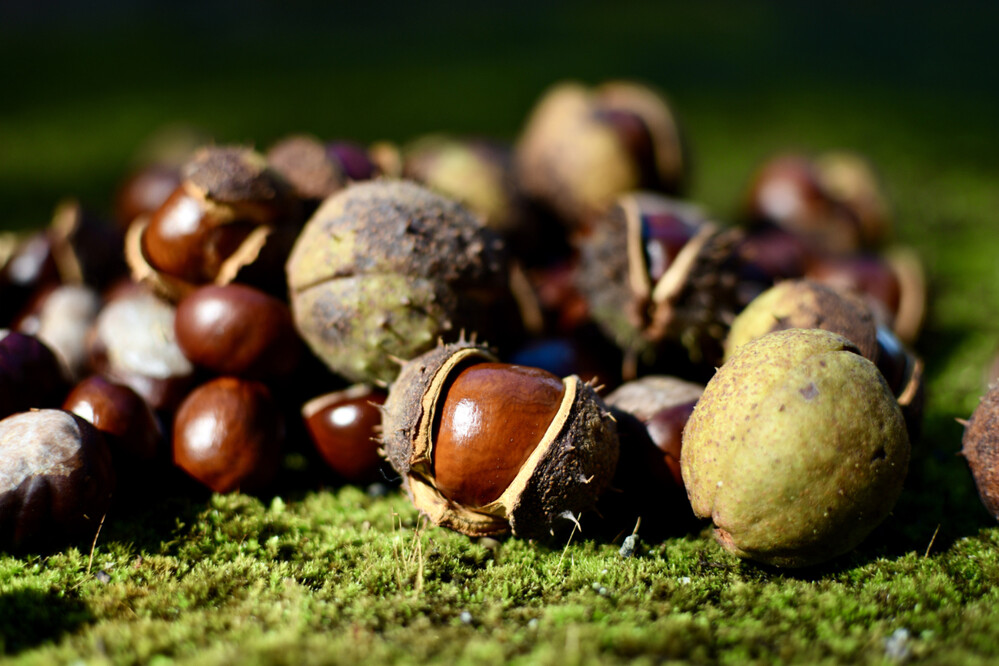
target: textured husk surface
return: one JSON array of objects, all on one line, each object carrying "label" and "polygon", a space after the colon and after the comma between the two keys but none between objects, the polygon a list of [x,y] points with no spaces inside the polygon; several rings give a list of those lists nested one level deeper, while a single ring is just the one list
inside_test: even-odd
[{"label": "textured husk surface", "polygon": [[999,519],[999,384],[993,384],[974,411],[965,429],[962,442],[962,452],[973,474],[979,495],[988,512]]},{"label": "textured husk surface", "polygon": [[581,268],[578,286],[588,299],[593,317],[611,338],[623,349],[636,352],[651,362],[663,341],[680,342],[694,361],[720,364],[723,341],[740,307],[737,293],[739,265],[734,250],[743,233],[740,229],[703,229],[696,251],[688,263],[671,265],[663,279],[670,281],[670,288],[655,290],[659,285],[649,285],[648,291],[636,289],[630,277],[630,262],[635,261],[628,253],[628,198],[634,196],[654,197],[654,195],[625,195],[594,227],[590,236],[580,243]]},{"label": "textured husk surface", "polygon": [[910,449],[902,414],[881,373],[845,338],[825,331],[796,329],[771,334],[746,345],[711,379],[684,430],[680,469],[695,513],[714,522],[720,543],[735,554],[773,565],[795,567],[819,563],[852,549],[888,515],[901,491],[907,469]]},{"label": "textured husk surface", "polygon": [[309,220],[292,249],[286,267],[292,307],[298,329],[311,348],[333,370],[355,381],[393,380],[399,369],[389,357],[409,359],[432,348],[438,338],[462,328],[472,331],[489,329],[490,307],[504,293],[506,260],[502,242],[461,205],[404,180],[357,183],[327,199]]},{"label": "textured husk surface", "polygon": [[430,436],[439,398],[435,393],[457,369],[471,363],[494,360],[487,351],[470,343],[459,342],[440,346],[406,364],[389,392],[383,418],[383,446],[386,457],[403,479],[403,484],[415,505],[435,523],[472,536],[500,535],[508,532],[527,538],[547,539],[562,526],[571,526],[580,513],[591,508],[611,480],[618,459],[618,441],[615,427],[603,403],[589,386],[572,377],[566,379],[566,398],[544,437],[511,484],[497,500],[483,507],[467,507],[446,498],[437,491],[433,477],[433,445]]}]

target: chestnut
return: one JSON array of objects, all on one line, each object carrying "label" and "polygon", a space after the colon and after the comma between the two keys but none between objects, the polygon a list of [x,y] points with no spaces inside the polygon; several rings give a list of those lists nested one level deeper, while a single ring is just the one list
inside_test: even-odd
[{"label": "chestnut", "polygon": [[175,330],[177,343],[189,361],[220,374],[259,378],[286,375],[293,370],[299,357],[301,342],[296,333],[289,308],[284,302],[250,286],[233,283],[225,286],[207,286],[197,289],[178,303],[175,318]]},{"label": "chestnut", "polygon": [[34,335],[50,347],[62,364],[67,376],[76,379],[85,374],[89,361],[86,346],[87,335],[97,316],[101,303],[100,295],[90,286],[79,284],[59,285],[41,293],[14,325],[18,331]]},{"label": "chestnut", "polygon": [[119,187],[114,200],[115,220],[124,231],[134,219],[142,215],[147,215],[159,208],[181,183],[181,175],[179,166],[157,163],[146,166],[131,173]]},{"label": "chestnut", "polygon": [[593,505],[610,481],[618,456],[618,438],[608,411],[591,387],[573,376],[562,379],[540,369],[499,363],[487,349],[462,340],[439,347],[405,363],[386,400],[383,421],[383,442],[387,456],[400,476],[416,507],[429,516],[433,522],[475,537],[508,532],[527,538],[548,538]]},{"label": "chestnut", "polygon": [[61,410],[44,409],[13,415],[0,421],[0,550],[31,550],[62,546],[78,537],[94,534],[109,507],[115,479],[108,448],[101,435],[91,424],[77,416]]},{"label": "chestnut", "polygon": [[346,186],[348,177],[335,155],[331,156],[323,143],[314,137],[303,135],[292,135],[277,142],[269,149],[266,156],[269,165],[289,183],[293,194],[300,199],[311,202],[316,205],[330,195]]},{"label": "chestnut", "polygon": [[680,471],[680,455],[682,443],[682,431],[703,390],[703,386],[669,376],[649,375],[623,385],[607,396],[606,401],[607,405],[627,412],[643,423],[655,448],[644,451],[639,455],[638,469],[644,474],[654,476],[654,483],[669,485],[682,489],[683,483]]},{"label": "chestnut", "polygon": [[34,408],[53,407],[59,405],[68,387],[59,361],[51,349],[34,336],[0,329],[0,418]]},{"label": "chestnut", "polygon": [[118,468],[129,465],[149,463],[156,457],[164,437],[160,423],[147,403],[133,390],[125,385],[112,382],[98,375],[93,375],[79,382],[70,392],[61,406],[66,411],[73,413],[91,423],[105,435]]},{"label": "chestnut", "polygon": [[269,168],[264,157],[250,149],[229,146],[203,148],[182,169],[182,182],[150,216],[140,216],[130,226],[125,238],[125,256],[136,280],[150,283],[159,293],[174,300],[200,284],[226,284],[259,263],[268,264],[254,280],[280,281],[269,273],[272,251],[283,255],[294,236],[294,223],[301,219],[298,207],[284,180]]},{"label": "chestnut", "polygon": [[744,206],[744,214],[753,225],[769,224],[786,230],[798,236],[815,251],[839,253],[854,251],[864,246],[860,221],[854,212],[837,199],[826,187],[814,162],[806,156],[795,154],[785,154],[772,158],[758,169],[749,188]]},{"label": "chestnut", "polygon": [[171,410],[176,406],[193,382],[194,367],[184,355],[177,343],[174,328],[175,308],[146,290],[140,289],[129,291],[108,303],[98,315],[88,341],[92,368],[112,381],[126,384],[134,390],[155,410]]},{"label": "chestnut", "polygon": [[377,435],[381,425],[381,407],[387,395],[382,390],[359,384],[344,390],[325,394],[307,402],[301,411],[306,427],[317,450],[332,470],[349,483],[366,483],[376,481],[385,461],[380,454]]},{"label": "chestnut", "polygon": [[173,462],[192,477],[215,492],[224,493],[240,490],[248,492],[259,491],[267,486],[278,470],[284,430],[282,419],[267,387],[260,382],[229,377],[221,377],[202,385],[190,393],[177,410],[173,427]]}]

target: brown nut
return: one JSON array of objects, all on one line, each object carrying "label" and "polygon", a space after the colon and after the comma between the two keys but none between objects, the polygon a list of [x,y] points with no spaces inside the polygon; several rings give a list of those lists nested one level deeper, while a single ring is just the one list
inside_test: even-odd
[{"label": "brown nut", "polygon": [[266,386],[259,382],[222,376],[193,390],[176,411],[173,430],[173,462],[194,478],[215,492],[224,493],[235,491],[255,492],[267,486],[276,474],[280,461],[281,446],[284,434],[282,419]]},{"label": "brown nut", "polygon": [[153,461],[161,447],[164,437],[160,424],[147,403],[133,390],[127,386],[111,382],[100,376],[95,375],[87,378],[76,385],[65,399],[62,408],[66,411],[73,413],[91,423],[104,434],[118,469],[132,465],[139,465]]},{"label": "brown nut", "polygon": [[88,332],[95,321],[101,305],[100,296],[93,288],[82,284],[66,284],[44,291],[17,320],[15,327],[18,331],[36,336],[55,353],[68,377],[76,380],[87,373],[89,361],[86,342]]},{"label": "brown nut", "polygon": [[93,426],[77,416],[63,411],[46,409],[13,415],[0,421],[0,550],[43,549],[62,546],[78,537],[94,535],[108,509],[114,487],[114,474],[108,449],[101,435]]},{"label": "brown nut", "polygon": [[279,281],[279,268],[274,275],[246,275],[259,262],[269,263],[273,252],[284,255],[301,215],[283,180],[269,168],[264,157],[249,149],[229,146],[204,148],[196,152],[182,170],[183,180],[176,190],[149,217],[141,216],[132,222],[125,239],[125,255],[135,280],[147,282],[162,295],[174,300],[202,284],[225,284],[239,277],[248,281]]},{"label": "brown nut", "polygon": [[290,311],[285,303],[253,287],[233,283],[228,285],[200,287],[178,303],[175,318],[176,343],[191,362],[220,374],[254,378],[287,375],[294,369],[299,357],[301,344],[294,327]]},{"label": "brown nut", "polygon": [[145,290],[137,288],[113,300],[101,310],[90,334],[88,345],[93,369],[112,381],[125,384],[134,390],[155,410],[173,410],[193,383],[194,367],[177,345],[175,333],[175,307]]},{"label": "brown nut", "polygon": [[387,397],[385,392],[366,385],[356,385],[344,390],[326,394],[310,400],[302,408],[301,413],[310,436],[319,453],[332,470],[349,483],[367,483],[377,481],[384,465],[384,458],[379,454],[378,435],[381,425],[381,406]]},{"label": "brown nut", "polygon": [[124,232],[133,220],[142,215],[147,215],[159,208],[181,183],[180,166],[156,163],[142,167],[131,173],[119,187],[116,194],[114,205],[116,222]]},{"label": "brown nut", "polygon": [[12,414],[34,408],[54,407],[59,405],[68,387],[60,363],[54,353],[43,343],[34,336],[0,329],[0,419]]},{"label": "brown nut", "polygon": [[383,442],[387,456],[401,477],[416,507],[429,516],[433,522],[472,536],[508,533],[528,538],[547,538],[591,507],[609,483],[618,457],[617,434],[606,408],[590,387],[573,375],[563,380],[537,369],[499,364],[485,348],[461,341],[441,346],[405,364],[386,401],[383,422]]}]

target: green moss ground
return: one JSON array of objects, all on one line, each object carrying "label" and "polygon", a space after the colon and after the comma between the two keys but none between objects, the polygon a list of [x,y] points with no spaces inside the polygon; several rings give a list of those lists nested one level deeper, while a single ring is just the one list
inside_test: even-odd
[{"label": "green moss ground", "polygon": [[[999,74],[988,68],[996,12],[915,4],[902,16],[858,4],[821,17],[780,5],[711,4],[711,9],[634,2],[613,11],[588,3],[498,12],[455,4],[418,12],[399,4],[399,20],[385,24],[375,15],[346,16],[304,2],[295,9],[322,15],[313,20],[260,3],[241,20],[212,5],[163,16],[155,6],[121,16],[99,9],[40,20],[0,14],[0,56],[12,67],[0,107],[0,226],[43,224],[57,197],[74,193],[100,208],[136,146],[155,127],[178,118],[206,127],[222,140],[268,141],[289,130],[308,130],[324,136],[401,139],[440,128],[513,137],[539,90],[560,77],[640,76],[669,89],[688,126],[698,162],[694,196],[724,217],[733,210],[753,164],[779,149],[860,148],[878,164],[897,208],[898,237],[923,255],[933,287],[930,320],[918,347],[928,363],[928,409],[903,497],[890,519],[856,551],[824,567],[793,572],[765,569],[727,556],[704,532],[641,545],[637,557],[623,559],[616,544],[575,538],[568,546],[543,547],[516,540],[482,543],[424,525],[402,496],[373,498],[356,488],[287,487],[276,498],[173,496],[117,507],[102,530],[91,563],[89,543],[46,556],[0,556],[0,660],[16,663],[553,663],[893,663],[986,664],[999,659],[999,527],[982,509],[959,451],[961,426],[982,392],[985,367],[999,344],[999,130]],[[178,48],[181,33],[193,36],[190,48]]]}]

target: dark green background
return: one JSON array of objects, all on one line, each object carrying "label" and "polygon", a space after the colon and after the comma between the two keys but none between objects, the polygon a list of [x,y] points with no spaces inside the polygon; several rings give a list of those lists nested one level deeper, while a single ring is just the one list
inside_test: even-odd
[{"label": "dark green background", "polygon": [[163,123],[186,122],[203,128],[220,141],[253,142],[260,146],[289,131],[310,131],[325,137],[404,140],[420,133],[444,130],[514,138],[535,98],[552,82],[569,76],[592,82],[611,77],[637,77],[666,89],[686,121],[699,159],[695,195],[727,213],[753,164],[778,148],[861,147],[879,162],[907,153],[938,162],[940,169],[994,165],[999,133],[994,128],[999,109],[999,76],[993,62],[998,9],[994,4],[884,3],[847,2],[819,8],[819,3],[639,2],[372,3],[274,2],[15,2],[0,3],[0,60],[4,74],[0,100],[0,214],[4,227],[44,223],[57,197],[77,193],[93,206],[102,207],[140,142]]}]

